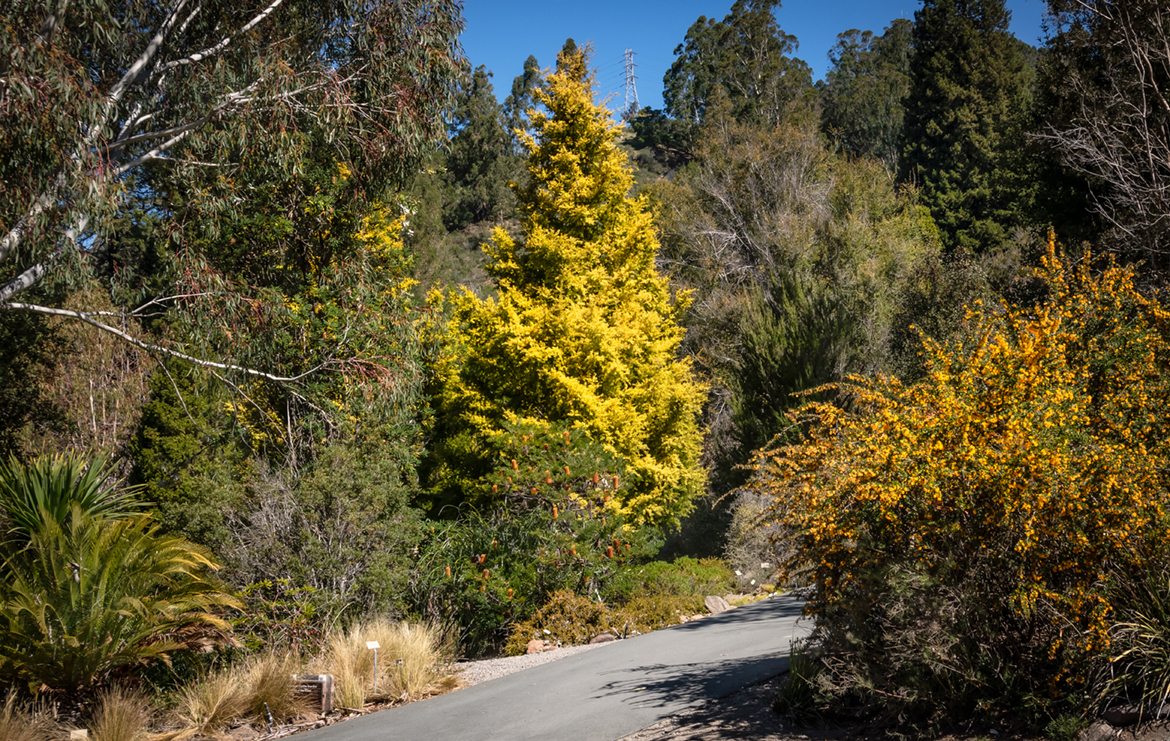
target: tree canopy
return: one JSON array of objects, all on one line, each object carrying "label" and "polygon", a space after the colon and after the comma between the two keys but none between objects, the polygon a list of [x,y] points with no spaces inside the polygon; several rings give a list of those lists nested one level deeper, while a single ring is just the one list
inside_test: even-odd
[{"label": "tree canopy", "polygon": [[900,172],[902,178],[920,185],[923,202],[930,207],[947,247],[976,252],[1004,241],[1011,223],[1010,162],[1008,152],[1015,136],[1019,112],[1026,107],[1026,81],[1024,60],[1016,40],[1007,32],[1010,15],[1002,0],[927,0],[915,16],[911,84],[905,112],[905,146]]},{"label": "tree canopy", "polygon": [[722,22],[702,16],[688,29],[684,42],[674,49],[676,59],[665,75],[663,97],[666,110],[677,118],[696,122],[701,121],[720,90],[730,99],[737,119],[774,125],[782,120],[792,105],[806,100],[811,93],[811,70],[805,62],[792,56],[799,46],[796,37],[783,31],[776,22],[774,11],[780,7],[780,0],[737,0]]},{"label": "tree canopy", "polygon": [[618,130],[605,110],[593,104],[593,82],[583,50],[565,49],[558,58],[557,71],[547,76],[535,99],[548,109],[532,117],[533,134],[527,136],[529,182],[517,190],[523,224],[523,242],[498,229],[485,249],[492,260],[488,269],[498,285],[499,299],[482,300],[467,290],[455,296],[449,351],[439,367],[437,459],[432,475],[440,501],[491,502],[492,493],[480,478],[490,471],[505,421],[530,420],[539,425],[569,424],[626,461],[626,474],[611,506],[641,522],[670,524],[687,511],[691,501],[702,489],[703,475],[697,464],[700,435],[696,420],[705,392],[690,376],[690,364],[675,357],[683,334],[676,321],[680,306],[653,265],[658,246],[646,201],[628,197],[633,177],[624,155],[614,145]]},{"label": "tree canopy", "polygon": [[[448,107],[462,58],[456,37],[462,26],[458,5],[447,0],[413,0],[403,3],[285,0],[107,4],[95,2],[52,4],[21,0],[4,5],[0,22],[9,30],[0,41],[4,70],[0,87],[0,255],[0,309],[66,314],[140,343],[116,318],[37,304],[49,287],[81,285],[101,267],[102,246],[126,228],[125,215],[138,211],[163,221],[165,250],[184,259],[177,278],[163,284],[174,298],[230,290],[222,281],[215,289],[180,218],[210,232],[246,212],[257,182],[282,182],[305,173],[307,154],[324,150],[349,173],[347,195],[359,205],[382,198],[386,186],[400,181],[444,130],[443,111]],[[129,303],[118,307],[122,316],[134,308],[133,296],[120,296]],[[180,304],[182,297],[155,304],[155,308]],[[353,356],[352,346],[336,354]]]}]

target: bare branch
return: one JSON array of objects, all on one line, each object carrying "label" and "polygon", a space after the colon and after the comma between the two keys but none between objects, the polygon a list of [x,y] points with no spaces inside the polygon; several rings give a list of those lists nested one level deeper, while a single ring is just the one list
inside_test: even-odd
[{"label": "bare branch", "polygon": [[251,376],[279,383],[286,383],[298,381],[330,365],[328,362],[320,364],[300,374],[293,376],[281,376],[246,367],[202,359],[161,346],[145,342],[117,328],[95,319],[96,313],[59,309],[24,303],[8,302],[0,304],[0,310],[21,310],[55,316],[59,316],[77,319],[102,331],[110,333],[143,350],[187,361],[204,368],[241,372]]},{"label": "bare branch", "polygon": [[162,66],[162,70],[166,72],[176,67],[190,65],[201,61],[221,52],[228,47],[233,39],[240,35],[245,34],[270,15],[279,7],[283,0],[274,0],[271,4],[246,24],[233,34],[224,37],[219,43],[185,57],[168,62]]}]

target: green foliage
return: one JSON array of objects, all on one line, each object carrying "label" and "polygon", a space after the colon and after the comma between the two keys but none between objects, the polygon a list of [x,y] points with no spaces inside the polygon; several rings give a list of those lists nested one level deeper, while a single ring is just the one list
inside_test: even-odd
[{"label": "green foliage", "polygon": [[688,30],[685,39],[674,51],[676,59],[665,75],[663,97],[666,109],[674,118],[695,123],[707,120],[707,112],[721,95],[725,97],[736,120],[773,126],[788,118],[792,112],[806,110],[812,99],[811,70],[804,61],[791,56],[798,46],[797,39],[779,28],[774,15],[780,0],[737,0],[721,22],[701,16]]},{"label": "green foliage", "polygon": [[524,151],[520,136],[529,131],[529,114],[536,102],[535,94],[541,83],[541,70],[538,60],[530,54],[524,62],[522,74],[515,77],[512,83],[511,92],[503,104],[511,146],[511,154],[520,155]]},{"label": "green foliage", "polygon": [[823,672],[823,666],[815,654],[809,651],[809,647],[798,642],[790,648],[787,677],[773,701],[773,708],[778,714],[798,720],[809,720],[817,714],[817,703],[822,700],[817,681]]},{"label": "green foliage", "polygon": [[674,151],[685,157],[693,148],[699,128],[694,122],[667,116],[665,111],[646,107],[630,120],[630,127],[636,137],[635,146],[656,147]]},{"label": "green foliage", "polygon": [[683,321],[689,330],[683,346],[716,385],[707,410],[705,452],[713,468],[712,488],[721,495],[743,482],[739,466],[751,451],[788,426],[783,413],[799,401],[791,395],[839,379],[842,374],[887,368],[899,297],[920,263],[939,250],[937,229],[912,191],[895,189],[884,166],[875,161],[830,155],[812,121],[791,123],[767,130],[720,118],[708,124],[696,150],[696,159],[669,182],[655,184],[650,192],[659,204],[657,220],[663,232],[663,252],[674,284],[695,293]]},{"label": "green foliage", "polygon": [[435,523],[429,536],[424,532],[416,574],[410,585],[413,611],[437,622],[454,622],[460,630],[460,650],[466,655],[478,655],[500,646],[509,634],[511,623],[528,617],[558,591],[597,598],[605,594],[626,565],[648,558],[659,547],[652,530],[632,528],[619,516],[589,505],[554,509],[528,506],[496,508],[483,514],[468,509],[458,521]]},{"label": "green foliage", "polygon": [[710,558],[699,560],[683,556],[671,562],[657,561],[639,565],[631,565],[623,569],[615,576],[605,594],[608,599],[620,605],[625,605],[640,597],[659,595],[669,597],[702,597],[729,593],[736,588],[736,578],[726,563],[720,559]]},{"label": "green foliage", "polygon": [[1129,573],[1118,572],[1110,593],[1110,602],[1115,611],[1108,658],[1097,666],[1091,688],[1093,709],[1123,703],[1137,706],[1144,715],[1150,718],[1155,718],[1170,696],[1170,566],[1163,556],[1156,555],[1147,559],[1140,570]]},{"label": "green foliage", "polygon": [[537,97],[550,111],[533,116],[534,137],[528,137],[530,181],[518,191],[526,240],[521,244],[499,229],[485,248],[492,260],[488,270],[499,286],[499,300],[483,300],[466,291],[452,298],[454,306],[446,353],[438,365],[436,449],[428,474],[439,502],[475,497],[478,479],[495,464],[491,442],[506,421],[569,425],[626,462],[626,476],[615,496],[617,510],[640,522],[663,524],[677,521],[701,489],[703,476],[697,461],[700,436],[696,418],[704,392],[691,377],[689,363],[675,359],[682,333],[676,322],[680,307],[653,266],[658,245],[645,202],[628,196],[633,181],[624,157],[613,144],[618,131],[604,110],[594,105],[584,54],[561,54],[558,73],[549,76]]},{"label": "green foliage", "polygon": [[[5,4],[0,23],[12,31],[0,42],[12,104],[3,108],[0,144],[0,223],[5,224],[0,250],[0,306],[39,281],[73,285],[93,272],[102,254],[85,235],[110,234],[117,215],[136,208],[170,210],[183,184],[213,181],[214,186],[182,193],[209,224],[245,210],[255,180],[278,181],[299,163],[306,132],[325,133],[354,157],[353,169],[362,173],[368,192],[377,197],[386,184],[402,180],[441,131],[461,58],[457,38],[462,26],[458,5],[443,1],[364,5],[342,2],[292,2],[264,10],[218,0],[199,6],[198,12],[143,3],[112,6],[88,1],[59,7],[26,0]],[[235,177],[241,167],[249,177]],[[178,65],[189,73],[173,74]]]},{"label": "green foliage", "polygon": [[904,101],[909,89],[912,23],[905,19],[897,19],[879,36],[855,29],[839,34],[837,43],[829,53],[831,67],[819,89],[822,108],[822,129],[850,155],[878,158],[892,171],[896,171],[903,140]]},{"label": "green foliage", "polygon": [[63,525],[49,519],[31,535],[27,546],[8,556],[0,567],[0,630],[0,675],[6,682],[19,682],[34,691],[41,686],[72,692],[108,680],[113,674],[153,661],[166,661],[175,650],[205,650],[226,642],[228,625],[217,613],[241,606],[210,573],[217,566],[205,550],[179,537],[162,535],[147,514],[116,520],[93,519],[76,506]]},{"label": "green foliage", "polygon": [[25,466],[12,456],[7,463],[0,462],[0,510],[9,525],[9,536],[15,535],[19,545],[29,541],[35,533],[48,522],[67,528],[70,518],[79,515],[101,521],[132,515],[142,507],[135,488],[121,487],[120,482],[110,481],[113,475],[112,467],[104,456],[89,460],[75,454],[58,454],[38,457]]},{"label": "green foliage", "polygon": [[0,450],[17,451],[28,428],[58,429],[64,425],[63,413],[52,404],[50,390],[44,382],[57,367],[67,345],[60,329],[47,317],[5,311],[0,317]]},{"label": "green foliage", "polygon": [[1047,737],[1053,741],[1074,741],[1080,736],[1081,732],[1089,726],[1089,721],[1078,715],[1064,714],[1055,718],[1045,726],[1044,731]]},{"label": "green foliage", "polygon": [[513,211],[515,201],[507,182],[519,175],[519,160],[509,154],[509,137],[505,128],[503,109],[496,100],[490,80],[491,73],[481,65],[459,89],[451,125],[451,139],[445,158],[445,179],[448,190],[443,211],[445,226],[452,231],[461,229],[475,222],[490,220],[498,222]]},{"label": "green foliage", "polygon": [[552,594],[548,601],[533,613],[529,619],[514,626],[505,648],[505,654],[514,656],[525,653],[526,644],[532,640],[546,640],[555,645],[580,645],[588,643],[593,637],[610,629],[611,615],[605,605],[568,590],[561,590]]},{"label": "green foliage", "polygon": [[295,585],[291,580],[285,578],[257,582],[244,587],[238,595],[243,605],[241,612],[230,621],[234,634],[245,651],[254,653],[262,650],[274,653],[291,653],[304,656],[316,655],[323,646],[329,628],[337,622],[341,612],[347,605],[312,587]]},{"label": "green foliage", "polygon": [[679,624],[683,619],[698,614],[703,614],[706,608],[703,594],[697,593],[675,595],[660,593],[636,596],[613,612],[610,623],[616,631],[620,631],[623,635],[633,631],[645,633]]},{"label": "green foliage", "polygon": [[920,186],[922,198],[938,225],[946,247],[966,252],[986,251],[1005,241],[1018,220],[1013,201],[1026,184],[1014,179],[1022,168],[1010,158],[1021,143],[1018,139],[1022,112],[1028,108],[1028,75],[1020,44],[1007,32],[1010,15],[1002,0],[927,0],[915,16],[911,81],[905,116],[905,146],[899,177]]}]

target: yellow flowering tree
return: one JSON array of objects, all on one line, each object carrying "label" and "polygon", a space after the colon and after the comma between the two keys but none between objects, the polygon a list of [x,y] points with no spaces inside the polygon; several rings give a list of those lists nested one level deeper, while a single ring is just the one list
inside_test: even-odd
[{"label": "yellow flowering tree", "polygon": [[803,572],[813,583],[808,609],[817,620],[814,638],[823,659],[822,689],[857,696],[904,716],[935,717],[1039,711],[1038,720],[1084,701],[1085,662],[1109,649],[1109,583],[1121,574],[1140,572],[1147,558],[1163,553],[1170,415],[1170,311],[1135,289],[1131,272],[1111,264],[1095,275],[1088,261],[1069,266],[1052,244],[1038,276],[1047,284],[1048,295],[1033,308],[976,306],[968,311],[966,338],[951,345],[924,344],[926,377],[913,385],[855,379],[851,409],[813,402],[791,416],[808,430],[802,443],[757,452],[753,485],[774,496],[774,514],[792,549],[784,566],[790,574]]},{"label": "yellow flowering tree", "polygon": [[628,196],[633,184],[631,169],[614,142],[618,132],[607,111],[593,103],[592,79],[584,52],[566,50],[536,96],[548,111],[532,115],[532,135],[521,134],[529,152],[527,185],[516,188],[523,219],[523,240],[516,240],[499,228],[485,247],[499,296],[483,300],[466,290],[454,297],[448,351],[438,370],[436,451],[431,472],[437,502],[490,502],[493,494],[482,477],[493,469],[503,421],[576,428],[627,462],[627,476],[611,501],[614,510],[637,521],[659,524],[675,522],[703,487],[704,476],[698,464],[700,437],[697,420],[706,392],[692,377],[690,363],[676,356],[683,332],[677,321],[686,299],[674,298],[653,264],[658,245],[646,202]]}]

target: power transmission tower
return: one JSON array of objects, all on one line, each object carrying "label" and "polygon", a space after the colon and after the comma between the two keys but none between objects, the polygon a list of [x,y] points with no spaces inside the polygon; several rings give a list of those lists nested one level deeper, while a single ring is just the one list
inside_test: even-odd
[{"label": "power transmission tower", "polygon": [[637,78],[634,74],[635,65],[633,59],[635,52],[631,49],[625,49],[625,103],[622,115],[622,121],[627,122],[635,116],[640,109],[635,82]]}]

